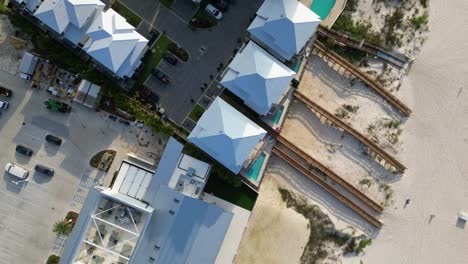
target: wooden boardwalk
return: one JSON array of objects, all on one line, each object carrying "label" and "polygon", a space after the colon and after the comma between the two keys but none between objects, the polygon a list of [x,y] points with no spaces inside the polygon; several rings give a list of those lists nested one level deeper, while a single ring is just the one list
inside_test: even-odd
[{"label": "wooden boardwalk", "polygon": [[328,48],[323,44],[319,41],[317,39],[314,43],[314,48],[325,57],[327,57],[332,60],[343,68],[350,73],[360,79],[367,85],[388,101],[392,105],[398,109],[404,116],[408,117],[412,113],[411,109],[402,102],[378,83],[372,79],[366,74],[361,71],[349,62]]},{"label": "wooden boardwalk", "polygon": [[377,228],[380,228],[384,225],[380,221],[373,216],[368,213],[334,188],[330,185],[318,175],[308,169],[303,165],[279,148],[275,146],[272,150],[272,152],[295,168],[314,182],[319,186],[328,192],[351,209],[370,223]]},{"label": "wooden boardwalk", "polygon": [[294,96],[304,103],[307,106],[320,117],[324,117],[339,127],[353,136],[368,147],[370,153],[378,163],[383,165],[387,169],[393,172],[397,171],[402,173],[406,170],[405,166],[389,154],[379,146],[359,132],[330,113],[312,101],[304,95],[296,90]]}]

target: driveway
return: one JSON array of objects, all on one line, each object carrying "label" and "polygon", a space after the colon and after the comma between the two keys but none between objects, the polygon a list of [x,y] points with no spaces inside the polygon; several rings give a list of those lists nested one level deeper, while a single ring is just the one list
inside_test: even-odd
[{"label": "driveway", "polygon": [[[205,82],[208,86],[219,72],[217,68],[228,60],[234,54],[234,50],[241,44],[237,41],[246,35],[246,30],[250,23],[250,18],[254,17],[257,10],[261,4],[262,0],[242,1],[236,1],[232,4],[219,25],[210,29],[191,29],[185,21],[171,11],[153,1],[139,0],[122,0],[126,5],[148,22],[165,34],[189,53],[189,60],[185,63],[180,63],[176,66],[171,66],[162,61],[159,67],[171,77],[171,84],[166,86],[162,85],[150,76],[146,85],[161,97],[159,103],[165,110],[169,118],[180,125],[194,106],[194,102],[198,102],[204,92],[201,88]],[[190,1],[188,0],[176,0],[180,1]]]},{"label": "driveway", "polygon": [[[143,155],[148,152],[161,153],[164,141],[157,135],[152,135],[146,128],[139,129],[111,121],[105,114],[96,112],[79,105],[72,104],[74,109],[70,114],[55,113],[46,109],[43,103],[50,95],[44,91],[35,90],[28,88],[30,84],[22,81],[16,77],[0,71],[0,84],[13,90],[13,97],[8,99],[10,106],[8,110],[3,110],[0,119],[0,164],[2,180],[0,184],[0,242],[0,263],[45,263],[47,256],[52,253],[58,253],[63,245],[64,239],[57,239],[52,230],[53,223],[64,218],[66,213],[71,210],[79,212],[89,188],[97,184],[109,185],[112,175],[128,151]],[[113,149],[117,151],[117,156],[108,173],[102,172],[89,166],[89,160],[97,152],[106,149]],[[30,171],[29,181],[16,184],[12,182],[19,180],[2,170],[7,162],[14,162]],[[42,164],[55,169],[55,175],[51,178],[33,172],[35,164]],[[63,143],[59,148],[44,141],[44,136],[50,133],[63,137]],[[16,144],[22,144],[31,148],[35,152],[31,158],[15,153]],[[143,142],[145,146],[141,146],[138,142]]]},{"label": "driveway", "polygon": [[197,10],[199,5],[195,4],[192,0],[176,0],[171,7],[171,10],[178,16],[183,20],[188,23]]}]

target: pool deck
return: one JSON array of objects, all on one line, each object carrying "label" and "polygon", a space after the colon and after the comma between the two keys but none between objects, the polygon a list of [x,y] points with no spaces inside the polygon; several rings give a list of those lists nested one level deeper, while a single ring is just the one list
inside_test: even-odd
[{"label": "pool deck", "polygon": [[[336,2],[325,20],[321,22],[321,25],[330,29],[341,14],[344,9],[346,5],[347,0],[336,0]],[[312,3],[315,0],[299,0],[301,3],[308,7],[310,7]]]}]

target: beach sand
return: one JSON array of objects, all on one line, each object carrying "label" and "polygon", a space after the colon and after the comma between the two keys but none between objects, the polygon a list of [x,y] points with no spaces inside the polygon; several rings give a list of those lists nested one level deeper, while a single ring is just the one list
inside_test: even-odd
[{"label": "beach sand", "polygon": [[[391,197],[386,201],[386,193],[379,186],[384,185],[392,181],[395,176],[365,154],[363,146],[359,141],[347,133],[338,130],[330,126],[321,123],[318,117],[313,113],[301,102],[299,101],[291,103],[288,113],[287,118],[282,128],[281,135],[305,152],[332,170],[344,179],[365,193],[373,200],[383,205],[391,203]],[[361,181],[365,179],[372,181],[370,188]],[[391,188],[387,190],[391,193]]]},{"label": "beach sand", "polygon": [[299,263],[300,258],[309,236],[308,227],[308,221],[302,215],[287,207],[278,190],[279,187],[291,189],[286,183],[273,175],[266,174],[263,180],[259,196],[238,250],[235,262],[239,264],[246,263],[269,263],[273,264],[290,263]]},{"label": "beach sand", "polygon": [[292,209],[287,208],[278,190],[279,186],[305,198],[310,205],[317,205],[323,212],[327,213],[337,229],[351,234],[356,226],[355,235],[361,234],[360,230],[370,230],[374,228],[354,212],[324,190],[319,187],[310,180],[274,154],[268,161],[268,168],[264,176],[257,201],[237,253],[235,264],[262,264],[267,263],[271,264],[300,263],[301,256],[309,238],[308,222],[303,216]]},{"label": "beach sand", "polygon": [[[423,48],[419,58],[413,64],[408,77],[403,81],[404,101],[409,103],[414,112],[407,122],[403,135],[405,147],[401,155],[408,169],[403,178],[393,185],[396,195],[396,204],[391,209],[387,209],[383,218],[385,225],[364,256],[344,259],[348,263],[380,263],[384,264],[405,263],[409,264],[422,263],[444,263],[457,264],[468,263],[468,226],[457,220],[457,213],[460,209],[468,211],[468,117],[468,26],[468,2],[464,0],[430,0],[430,21],[431,33]],[[404,210],[403,205],[407,198],[412,200]],[[432,213],[434,217],[430,222]]]},{"label": "beach sand", "polygon": [[[397,122],[404,122],[404,120],[399,112],[383,98],[357,78],[351,85],[351,80],[349,74],[344,74],[344,69],[335,64],[331,61],[324,61],[323,55],[310,54],[299,85],[298,91],[313,101],[332,114],[341,113],[337,111],[346,112],[347,116],[341,116],[341,120],[363,134],[367,136],[391,154],[395,156],[400,150],[402,143],[401,139],[396,143],[391,143],[386,137],[380,135],[391,131],[382,127],[376,137],[369,136],[368,128],[372,125],[375,126],[379,121],[388,120],[393,120]],[[343,109],[344,104],[354,107],[358,107],[354,113]]]}]

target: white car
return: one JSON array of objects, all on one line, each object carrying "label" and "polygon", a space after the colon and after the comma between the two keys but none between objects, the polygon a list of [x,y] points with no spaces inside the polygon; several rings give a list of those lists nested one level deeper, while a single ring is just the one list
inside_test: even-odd
[{"label": "white car", "polygon": [[207,12],[218,20],[221,20],[223,16],[221,12],[222,11],[220,11],[215,7],[211,4],[208,4],[205,9],[206,13]]},{"label": "white car", "polygon": [[7,109],[9,105],[9,103],[3,100],[0,100],[0,108],[5,109]]},{"label": "white car", "polygon": [[29,171],[13,163],[7,163],[5,166],[5,171],[17,177],[22,179],[26,179],[28,177],[29,173]]}]

